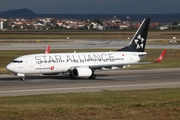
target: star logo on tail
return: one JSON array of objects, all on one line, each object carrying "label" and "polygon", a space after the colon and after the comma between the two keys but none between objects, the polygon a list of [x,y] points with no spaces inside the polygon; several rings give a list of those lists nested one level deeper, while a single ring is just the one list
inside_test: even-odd
[{"label": "star logo on tail", "polygon": [[142,36],[140,34],[137,38],[136,40],[135,38],[136,49],[143,49],[144,43],[144,38],[140,37]]}]

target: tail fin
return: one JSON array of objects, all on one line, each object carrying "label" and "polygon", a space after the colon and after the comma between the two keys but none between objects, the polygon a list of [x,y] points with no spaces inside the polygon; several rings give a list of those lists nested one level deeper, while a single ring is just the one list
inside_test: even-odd
[{"label": "tail fin", "polygon": [[146,43],[146,42],[148,31],[150,20],[150,18],[145,18],[141,24],[139,28],[132,39],[128,46],[125,47],[121,49],[117,50],[118,51],[124,51],[139,52],[144,52],[145,47]]},{"label": "tail fin", "polygon": [[48,45],[45,51],[45,54],[48,54],[50,51],[50,45]]},{"label": "tail fin", "polygon": [[166,52],[166,49],[164,50],[163,51],[160,55],[156,61],[156,63],[157,63],[161,62]]}]

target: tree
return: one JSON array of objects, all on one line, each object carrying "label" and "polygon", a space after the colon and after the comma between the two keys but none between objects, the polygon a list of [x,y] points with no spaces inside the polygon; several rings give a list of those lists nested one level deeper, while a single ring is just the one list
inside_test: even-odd
[{"label": "tree", "polygon": [[29,25],[27,26],[23,29],[28,29],[31,30],[36,28],[33,26],[33,25]]},{"label": "tree", "polygon": [[173,22],[172,25],[178,25],[180,23],[176,22]]},{"label": "tree", "polygon": [[99,25],[103,26],[103,20],[101,19],[96,19],[93,21],[99,24]]},{"label": "tree", "polygon": [[12,26],[11,21],[12,20],[8,19],[3,23],[3,27],[7,29],[12,29]]},{"label": "tree", "polygon": [[21,29],[21,27],[16,25],[15,24],[14,29]]}]

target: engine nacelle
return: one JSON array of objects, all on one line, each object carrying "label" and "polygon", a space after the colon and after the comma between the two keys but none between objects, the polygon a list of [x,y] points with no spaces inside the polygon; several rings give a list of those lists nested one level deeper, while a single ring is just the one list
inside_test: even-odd
[{"label": "engine nacelle", "polygon": [[77,67],[73,69],[72,72],[73,77],[88,77],[92,75],[92,70],[90,68],[86,67]]}]

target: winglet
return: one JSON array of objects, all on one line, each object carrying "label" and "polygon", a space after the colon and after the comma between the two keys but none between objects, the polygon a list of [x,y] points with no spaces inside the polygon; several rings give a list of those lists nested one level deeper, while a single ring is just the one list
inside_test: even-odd
[{"label": "winglet", "polygon": [[50,45],[48,45],[45,51],[45,55],[46,54],[50,53]]},{"label": "winglet", "polygon": [[166,52],[166,50],[165,48],[158,58],[155,63],[157,63],[161,62]]}]

